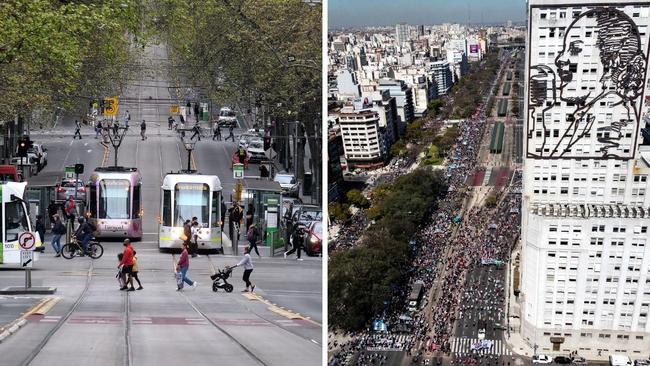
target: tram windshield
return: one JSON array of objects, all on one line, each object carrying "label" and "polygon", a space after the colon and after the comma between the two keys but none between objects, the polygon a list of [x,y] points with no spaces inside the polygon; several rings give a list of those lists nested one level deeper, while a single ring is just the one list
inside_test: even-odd
[{"label": "tram windshield", "polygon": [[25,209],[21,202],[17,201],[10,202],[6,202],[4,207],[5,211],[5,241],[14,241],[18,240],[18,235],[22,232],[29,231],[27,216]]},{"label": "tram windshield", "polygon": [[209,202],[210,190],[208,184],[198,183],[180,183],[175,185],[174,220],[174,226],[178,227],[183,226],[184,220],[190,220],[194,217],[197,217],[198,221],[202,226],[207,227],[209,216]]},{"label": "tram windshield", "polygon": [[129,198],[130,184],[128,180],[124,179],[104,179],[100,181],[99,214],[99,219],[129,219]]}]

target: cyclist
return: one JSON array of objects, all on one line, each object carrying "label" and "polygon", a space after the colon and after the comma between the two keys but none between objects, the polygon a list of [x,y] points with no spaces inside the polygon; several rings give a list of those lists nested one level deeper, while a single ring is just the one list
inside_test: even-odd
[{"label": "cyclist", "polygon": [[83,249],[82,257],[88,252],[88,244],[92,238],[93,232],[93,228],[87,220],[82,217],[78,218],[79,226],[75,233],[77,240],[81,242],[81,245]]}]

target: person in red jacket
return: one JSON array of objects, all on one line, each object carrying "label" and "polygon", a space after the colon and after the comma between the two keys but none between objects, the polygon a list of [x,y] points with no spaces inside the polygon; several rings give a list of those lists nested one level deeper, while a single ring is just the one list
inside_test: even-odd
[{"label": "person in red jacket", "polygon": [[128,276],[124,286],[119,290],[135,291],[133,284],[132,270],[134,263],[134,253],[133,249],[131,245],[130,239],[125,239],[123,244],[124,246],[123,256],[117,268],[121,268],[122,274]]}]

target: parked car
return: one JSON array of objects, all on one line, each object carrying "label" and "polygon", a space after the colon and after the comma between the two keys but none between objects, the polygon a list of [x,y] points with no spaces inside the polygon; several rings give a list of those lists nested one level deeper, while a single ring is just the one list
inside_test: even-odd
[{"label": "parked car", "polygon": [[237,124],[236,115],[234,111],[227,107],[224,107],[220,109],[217,122],[220,126],[225,127],[235,126],[236,128]]},{"label": "parked car", "polygon": [[484,340],[486,335],[486,331],[485,328],[480,328],[478,331],[478,339],[480,340]]},{"label": "parked car", "polygon": [[552,359],[548,356],[543,354],[539,354],[537,355],[533,355],[532,359],[532,363],[535,364],[549,364],[553,362]]},{"label": "parked car", "polygon": [[634,366],[650,366],[650,359],[646,360],[639,359],[635,360],[634,361]]},{"label": "parked car", "polygon": [[587,365],[587,362],[585,358],[583,357],[574,357],[572,361],[572,364],[577,365]]},{"label": "parked car", "polygon": [[557,356],[552,360],[557,364],[571,364],[572,360],[571,358],[564,356]]},{"label": "parked car", "polygon": [[295,197],[299,197],[299,191],[300,183],[296,181],[295,175],[288,173],[277,173],[274,178],[274,182],[275,181],[280,184],[282,190],[282,194]]},{"label": "parked car", "polygon": [[65,201],[69,196],[75,197],[75,186],[77,190],[77,201],[86,202],[86,189],[84,185],[82,180],[70,179],[64,179],[61,183],[57,185],[56,192],[56,201],[61,202]]},{"label": "parked car", "polygon": [[249,144],[253,141],[261,140],[262,144],[262,149],[263,147],[263,139],[261,135],[254,130],[250,130],[246,132],[245,132],[240,135],[238,143],[238,147],[242,147],[246,149],[248,148]]},{"label": "parked car", "polygon": [[309,225],[307,229],[307,233],[304,244],[305,252],[310,256],[314,256],[318,255],[322,253],[322,221],[314,221]]}]

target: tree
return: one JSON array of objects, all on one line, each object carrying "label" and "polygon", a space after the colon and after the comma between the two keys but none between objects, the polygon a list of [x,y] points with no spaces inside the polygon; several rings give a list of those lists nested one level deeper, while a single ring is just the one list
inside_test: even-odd
[{"label": "tree", "polygon": [[363,195],[361,191],[357,189],[352,189],[346,193],[346,197],[348,201],[349,202],[354,205],[360,208],[364,208],[369,206],[369,201]]},{"label": "tree", "polygon": [[349,209],[349,205],[346,204],[342,204],[338,202],[333,202],[328,204],[328,212],[331,219],[341,222],[347,221],[351,216]]}]

